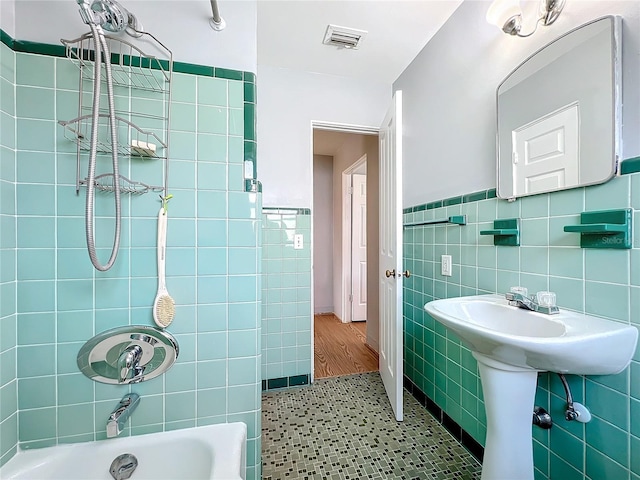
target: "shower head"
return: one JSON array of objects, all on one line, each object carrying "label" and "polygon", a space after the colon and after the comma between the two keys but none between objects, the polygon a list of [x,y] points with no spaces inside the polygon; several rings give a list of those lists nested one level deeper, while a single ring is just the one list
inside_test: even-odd
[{"label": "shower head", "polygon": [[101,26],[107,31],[116,33],[125,30],[128,24],[129,12],[114,1],[110,0],[95,0],[91,6],[91,10],[97,14],[97,17],[102,19]]},{"label": "shower head", "polygon": [[85,23],[98,25],[107,31],[116,33],[126,31],[129,35],[139,37],[143,28],[135,16],[124,7],[114,0],[76,0],[80,7],[80,13]]}]

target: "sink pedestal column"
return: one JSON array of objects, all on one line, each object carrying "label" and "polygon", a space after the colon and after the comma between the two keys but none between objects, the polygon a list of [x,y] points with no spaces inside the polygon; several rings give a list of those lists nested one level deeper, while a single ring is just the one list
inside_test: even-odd
[{"label": "sink pedestal column", "polygon": [[484,396],[487,424],[487,431],[481,480],[534,480],[532,432],[532,420],[538,371],[508,365],[474,352],[473,356],[477,359]]}]

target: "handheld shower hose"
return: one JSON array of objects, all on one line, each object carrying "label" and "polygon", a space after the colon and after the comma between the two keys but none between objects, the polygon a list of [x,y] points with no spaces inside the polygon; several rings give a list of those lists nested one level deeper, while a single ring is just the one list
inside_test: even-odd
[{"label": "handheld shower hose", "polygon": [[[95,52],[92,112],[91,144],[89,154],[85,216],[85,224],[86,240],[89,256],[94,267],[100,271],[108,271],[116,261],[120,243],[121,227],[121,195],[119,181],[118,150],[117,145],[117,128],[115,114],[113,83],[110,61],[111,57],[102,26],[111,31],[117,32],[125,30],[134,37],[141,27],[135,17],[113,0],[96,0],[92,3],[88,0],[79,0],[81,18],[89,25],[93,36]],[[113,245],[110,257],[106,264],[102,265],[97,257],[95,242],[94,222],[95,216],[95,179],[97,148],[99,128],[99,114],[101,87],[101,77],[102,59],[104,59],[111,142],[115,205],[115,228]]]},{"label": "handheld shower hose", "polygon": [[[115,115],[114,99],[109,50],[101,26],[89,23],[94,39],[95,52],[94,73],[94,81],[92,115],[91,145],[89,155],[85,216],[85,229],[88,252],[93,266],[100,271],[108,271],[113,265],[117,257],[120,242],[121,226],[121,194],[119,186],[119,173],[117,143],[117,130]],[[95,194],[95,177],[99,119],[99,108],[101,84],[101,50],[105,60],[107,93],[112,150],[112,163],[114,179],[115,214],[115,228],[113,245],[110,257],[106,264],[102,265],[97,257],[95,242],[94,222],[95,214],[94,208]]]}]

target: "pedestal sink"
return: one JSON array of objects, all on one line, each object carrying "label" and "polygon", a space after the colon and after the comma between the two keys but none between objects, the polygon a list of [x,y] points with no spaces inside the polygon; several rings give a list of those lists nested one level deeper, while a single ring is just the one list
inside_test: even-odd
[{"label": "pedestal sink", "polygon": [[600,318],[564,310],[554,315],[548,315],[510,306],[504,297],[499,295],[479,295],[431,301],[424,308],[433,318],[456,333],[477,359],[484,395],[487,423],[487,433],[481,480],[533,480],[532,416],[538,373],[546,371],[584,375],[602,375],[618,373],[628,366],[635,351],[638,335],[636,327]]}]

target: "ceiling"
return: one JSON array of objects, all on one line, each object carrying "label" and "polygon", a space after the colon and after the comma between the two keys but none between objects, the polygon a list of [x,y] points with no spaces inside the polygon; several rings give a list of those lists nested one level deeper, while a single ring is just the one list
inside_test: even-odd
[{"label": "ceiling", "polygon": [[313,141],[314,155],[335,156],[345,140],[352,135],[360,135],[355,133],[348,133],[330,130],[316,129],[313,130]]},{"label": "ceiling", "polygon": [[[369,81],[392,84],[463,1],[460,0],[258,0],[258,64],[324,74],[342,76]],[[368,31],[359,49],[353,50],[324,45],[322,41],[329,24]],[[331,131],[315,131],[314,136],[314,154],[333,156],[340,147],[347,134]]]},{"label": "ceiling", "polygon": [[[258,0],[258,64],[349,77],[392,84],[463,1],[459,0]],[[351,50],[322,44],[328,24],[359,29],[368,32],[358,50]]]}]

